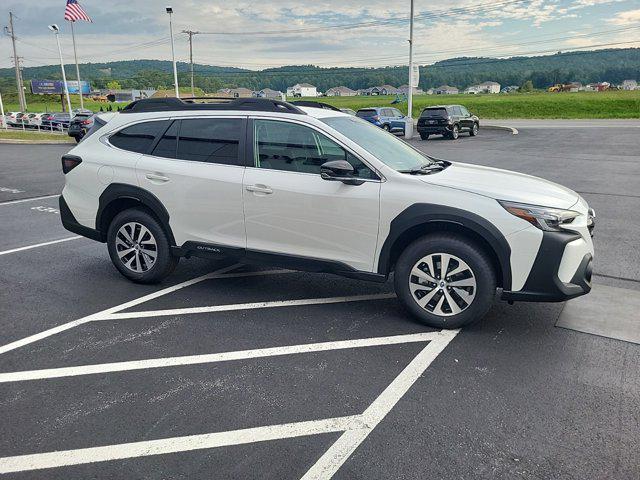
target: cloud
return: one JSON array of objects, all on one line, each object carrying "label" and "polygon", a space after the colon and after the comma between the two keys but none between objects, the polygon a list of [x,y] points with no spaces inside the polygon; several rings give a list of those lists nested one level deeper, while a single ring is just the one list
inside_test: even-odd
[{"label": "cloud", "polygon": [[639,23],[640,21],[640,8],[635,10],[630,10],[617,13],[613,18],[607,20],[607,22],[615,25],[619,25],[624,26]]}]

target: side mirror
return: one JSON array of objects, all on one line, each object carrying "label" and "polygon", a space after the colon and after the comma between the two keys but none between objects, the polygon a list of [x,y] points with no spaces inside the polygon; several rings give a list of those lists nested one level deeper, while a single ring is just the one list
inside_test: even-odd
[{"label": "side mirror", "polygon": [[351,177],[354,172],[353,166],[348,162],[344,160],[334,160],[322,164],[320,168],[321,177],[323,180],[334,181],[340,181],[346,184],[353,185],[361,185],[364,181]]}]

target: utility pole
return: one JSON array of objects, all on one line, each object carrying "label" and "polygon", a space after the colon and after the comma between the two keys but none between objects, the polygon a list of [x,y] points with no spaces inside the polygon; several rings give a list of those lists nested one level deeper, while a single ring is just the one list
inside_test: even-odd
[{"label": "utility pole", "polygon": [[21,111],[24,112],[26,111],[26,101],[20,68],[19,61],[17,53],[16,44],[16,38],[13,23],[13,13],[9,11],[9,17],[10,21],[8,30],[5,26],[6,33],[11,36],[13,48],[14,58],[14,62],[16,74],[16,81],[18,93],[18,97]]},{"label": "utility pole", "polygon": [[414,81],[413,68],[413,41],[414,19],[414,0],[410,0],[410,27],[409,50],[409,71],[408,94],[408,108],[407,119],[405,123],[405,137],[409,139],[413,137],[413,121],[412,116],[413,98],[413,85]]},{"label": "utility pole", "polygon": [[194,78],[193,50],[193,36],[201,32],[196,31],[186,30],[181,31],[189,36],[189,43],[190,65],[191,89],[192,97],[195,97]]},{"label": "utility pole", "polygon": [[175,94],[176,98],[180,98],[178,81],[177,68],[175,57],[175,50],[173,32],[172,22],[172,18],[173,10],[171,6],[167,6],[165,10],[169,16],[169,20],[171,43],[171,48],[173,68],[174,84],[175,90]]}]

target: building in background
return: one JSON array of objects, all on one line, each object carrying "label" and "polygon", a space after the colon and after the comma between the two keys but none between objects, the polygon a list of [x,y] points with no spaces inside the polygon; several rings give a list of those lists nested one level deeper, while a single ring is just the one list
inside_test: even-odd
[{"label": "building in background", "polygon": [[259,91],[255,92],[255,96],[258,98],[263,98],[275,100],[284,100],[285,96],[282,92],[274,90],[269,88],[266,88]]},{"label": "building in background", "polygon": [[317,87],[307,83],[301,83],[287,88],[287,96],[294,97],[317,97],[318,95]]},{"label": "building in background", "polygon": [[[407,85],[403,85],[399,87],[398,87],[397,91],[401,94],[408,95],[409,91],[409,86]],[[412,92],[413,95],[424,95],[425,93],[423,90],[418,87],[413,87]]]},{"label": "building in background", "polygon": [[638,89],[638,84],[636,80],[628,79],[629,80],[624,80],[621,85],[622,90],[634,90]]},{"label": "building in background", "polygon": [[325,93],[326,96],[353,96],[357,95],[357,92],[345,86],[339,86],[337,87],[333,87],[328,89]]},{"label": "building in background", "polygon": [[441,95],[444,94],[458,94],[459,92],[458,88],[451,86],[447,85],[443,85],[434,89],[433,90],[433,94]]},{"label": "building in background", "polygon": [[465,94],[470,94],[489,93],[491,94],[500,93],[501,87],[499,83],[491,81],[487,81],[476,85],[472,85],[466,88],[464,91]]}]

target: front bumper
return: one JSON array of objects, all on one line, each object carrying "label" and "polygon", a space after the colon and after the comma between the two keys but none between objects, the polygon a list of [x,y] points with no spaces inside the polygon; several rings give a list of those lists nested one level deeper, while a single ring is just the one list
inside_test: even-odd
[{"label": "front bumper", "polygon": [[516,291],[503,291],[501,298],[508,301],[557,302],[565,301],[589,293],[591,289],[591,280],[593,268],[593,254],[589,251],[583,251],[581,260],[569,282],[563,282],[558,275],[565,253],[565,249],[568,244],[582,238],[581,234],[574,232],[544,232],[542,242],[532,268],[522,290]]}]

